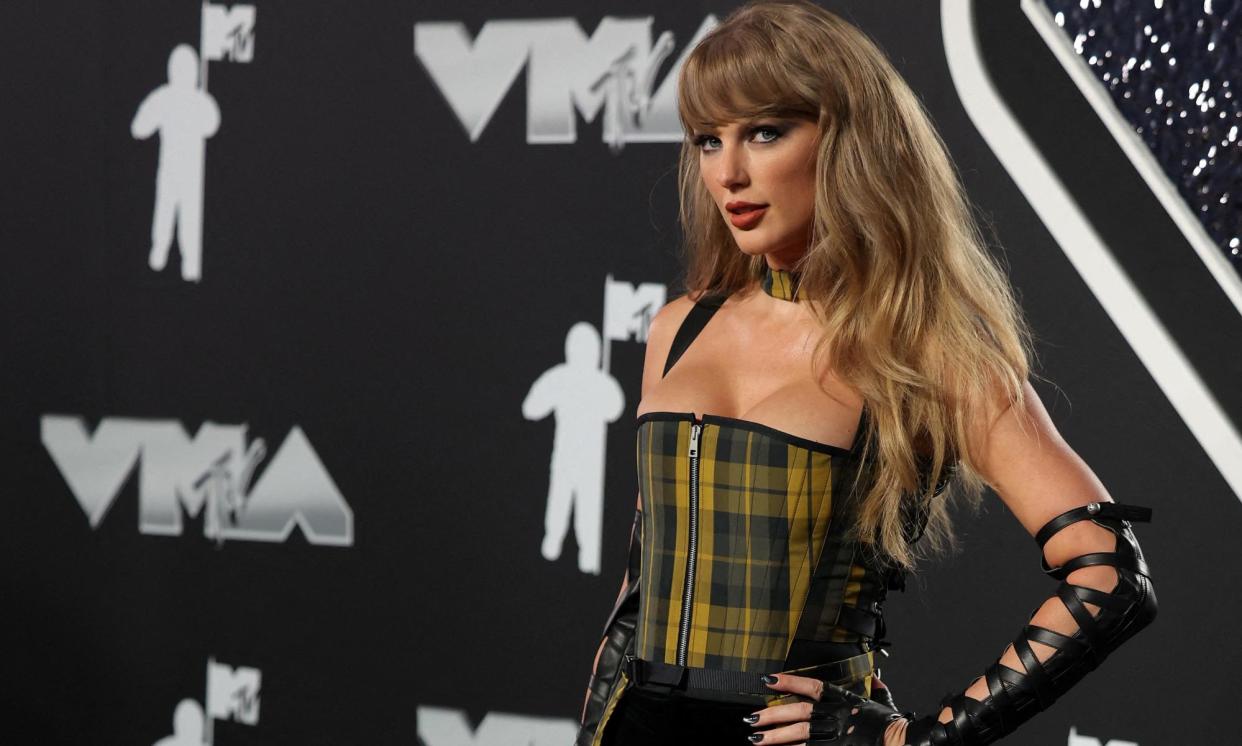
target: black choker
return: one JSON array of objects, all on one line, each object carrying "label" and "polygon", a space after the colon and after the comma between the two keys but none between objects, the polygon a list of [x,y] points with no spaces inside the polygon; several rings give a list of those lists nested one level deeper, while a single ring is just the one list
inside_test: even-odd
[{"label": "black choker", "polygon": [[799,286],[800,275],[789,270],[777,269],[768,266],[764,273],[761,284],[765,293],[774,298],[794,302],[798,299],[804,297]]}]

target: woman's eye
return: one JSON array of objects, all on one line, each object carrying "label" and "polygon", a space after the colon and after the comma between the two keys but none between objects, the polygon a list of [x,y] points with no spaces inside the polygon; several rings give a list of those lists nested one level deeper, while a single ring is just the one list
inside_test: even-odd
[{"label": "woman's eye", "polygon": [[709,135],[699,135],[694,141],[697,147],[701,150],[707,152],[716,148],[709,149],[703,147],[708,141],[718,141],[718,139]]},{"label": "woman's eye", "polygon": [[755,135],[759,135],[763,133],[770,133],[771,137],[767,139],[759,139],[758,142],[764,143],[771,142],[780,137],[781,133],[777,128],[768,126],[762,126],[754,129],[753,132]]}]

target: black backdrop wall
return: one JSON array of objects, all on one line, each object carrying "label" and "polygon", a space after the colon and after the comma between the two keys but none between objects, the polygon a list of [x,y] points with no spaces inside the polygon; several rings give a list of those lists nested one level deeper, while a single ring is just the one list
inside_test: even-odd
[{"label": "black backdrop wall", "polygon": [[[688,45],[733,3],[262,2],[227,7],[186,2],[9,2],[0,5],[0,245],[3,249],[0,456],[4,461],[4,741],[16,743],[569,743],[601,627],[619,586],[634,497],[633,440],[646,318],[679,287],[671,80]],[[1234,4],[1171,3],[1082,11],[1078,4],[826,2],[876,37],[927,105],[958,163],[1040,338],[1040,391],[1060,430],[1119,500],[1154,506],[1155,524],[1137,529],[1160,587],[1161,618],[1062,701],[1009,739],[1016,744],[1226,743],[1235,736],[1225,714],[1240,657],[1230,623],[1237,619],[1242,446],[1232,423],[1242,412],[1242,328],[1231,250],[1238,234],[1237,106],[1227,84],[1242,82],[1229,34],[1209,52],[1195,19],[1220,31]],[[885,674],[903,706],[923,710],[982,671],[1054,587],[1039,571],[1036,546],[993,496],[981,516],[962,515],[963,552],[928,568],[887,606],[896,647]],[[1155,66],[1133,70],[1149,97],[1164,75],[1181,103],[1188,65],[1210,79],[1223,144],[1202,165],[1215,180],[1210,221],[1175,173],[1151,172],[1152,155],[1181,166],[1169,140],[1142,159],[1113,131],[1120,109],[1097,109],[1082,76],[1091,47],[1141,38]],[[1093,262],[1093,245],[1115,260],[1132,286]],[[1030,142],[1004,138],[1006,110]],[[1167,26],[1178,50],[1147,40]],[[650,107],[634,108],[632,80]]]}]

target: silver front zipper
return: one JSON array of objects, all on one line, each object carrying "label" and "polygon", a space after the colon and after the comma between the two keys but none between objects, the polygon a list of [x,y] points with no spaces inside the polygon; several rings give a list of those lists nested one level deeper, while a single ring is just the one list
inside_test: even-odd
[{"label": "silver front zipper", "polygon": [[693,587],[695,577],[697,554],[699,480],[699,448],[702,425],[692,422],[689,449],[689,527],[687,563],[676,660],[678,665],[686,665]]}]

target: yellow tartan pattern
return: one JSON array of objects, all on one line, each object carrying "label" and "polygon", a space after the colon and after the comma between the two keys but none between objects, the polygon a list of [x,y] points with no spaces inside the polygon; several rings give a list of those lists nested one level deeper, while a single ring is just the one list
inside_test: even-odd
[{"label": "yellow tartan pattern", "polygon": [[639,485],[643,501],[642,585],[635,645],[638,658],[676,664],[688,568],[693,559],[695,569],[684,663],[690,666],[758,672],[782,671],[793,639],[856,641],[858,635],[835,627],[837,611],[844,602],[853,605],[872,595],[879,575],[854,562],[854,546],[844,538],[850,513],[835,498],[856,465],[848,451],[807,441],[746,421],[704,416],[699,446],[696,552],[690,556],[691,473],[690,447],[692,415],[676,413],[648,413],[639,418],[637,453]]}]

